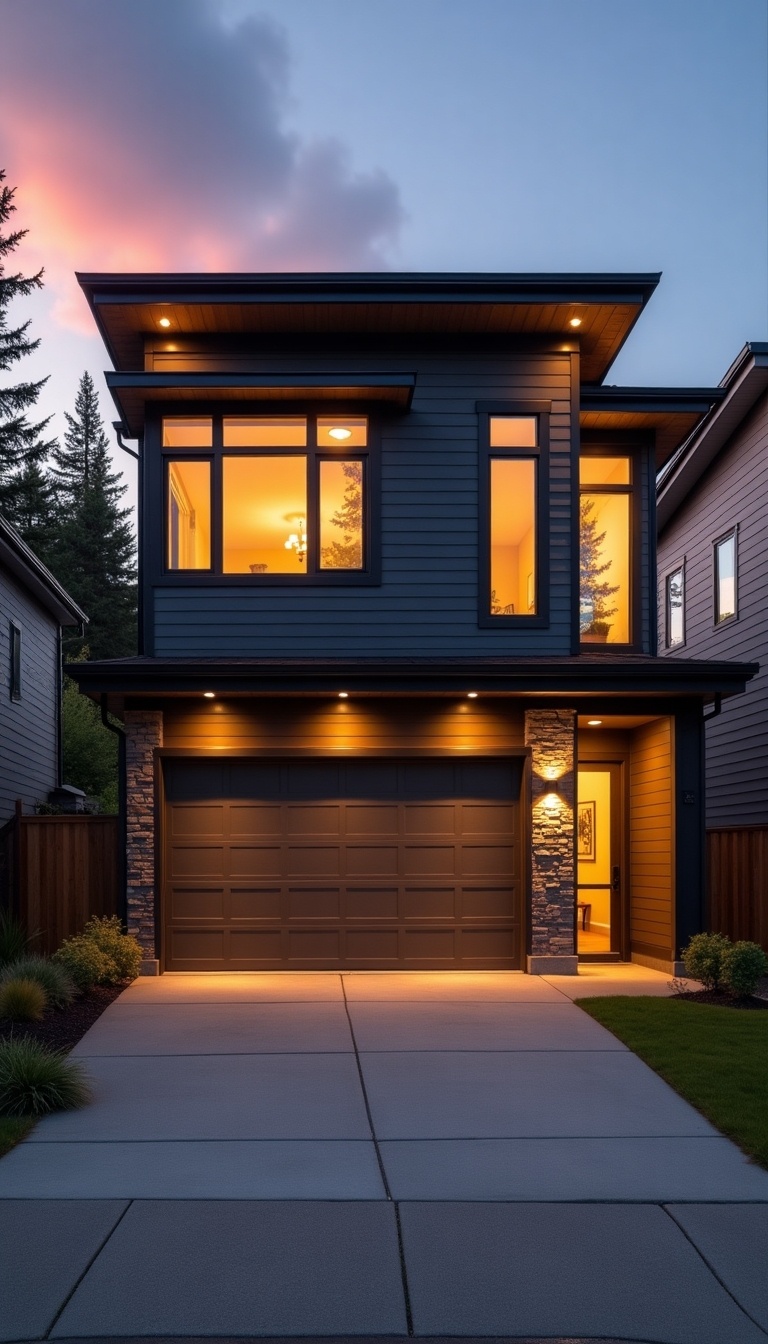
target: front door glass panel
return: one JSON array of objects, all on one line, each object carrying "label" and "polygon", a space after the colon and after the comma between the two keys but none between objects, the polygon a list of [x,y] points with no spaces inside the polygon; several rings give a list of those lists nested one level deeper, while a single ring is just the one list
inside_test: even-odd
[{"label": "front door glass panel", "polygon": [[577,950],[579,954],[608,954],[615,949],[617,930],[613,928],[612,909],[616,901],[615,878],[619,857],[615,852],[615,834],[614,809],[617,801],[613,796],[615,784],[610,767],[578,769],[577,824]]}]

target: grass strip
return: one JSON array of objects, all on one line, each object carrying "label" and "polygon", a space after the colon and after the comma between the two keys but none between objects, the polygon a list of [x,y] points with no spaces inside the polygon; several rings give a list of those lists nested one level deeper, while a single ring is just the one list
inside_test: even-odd
[{"label": "grass strip", "polygon": [[723,1133],[735,1141],[744,1152],[768,1169],[768,1012],[739,1011],[726,1007],[692,1003],[673,998],[611,996],[579,999],[576,1004],[613,1033]]},{"label": "grass strip", "polygon": [[35,1122],[34,1117],[0,1117],[0,1157],[9,1151],[29,1133]]}]

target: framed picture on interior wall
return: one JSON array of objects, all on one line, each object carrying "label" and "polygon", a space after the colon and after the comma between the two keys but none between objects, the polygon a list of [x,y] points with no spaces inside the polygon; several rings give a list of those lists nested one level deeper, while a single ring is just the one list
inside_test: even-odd
[{"label": "framed picture on interior wall", "polygon": [[582,861],[595,861],[596,853],[596,805],[594,801],[578,802],[577,813],[577,858]]}]

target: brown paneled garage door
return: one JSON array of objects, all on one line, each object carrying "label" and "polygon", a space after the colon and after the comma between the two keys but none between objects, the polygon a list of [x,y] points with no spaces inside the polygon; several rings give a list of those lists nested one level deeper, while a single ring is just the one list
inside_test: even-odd
[{"label": "brown paneled garage door", "polygon": [[292,968],[520,968],[522,959],[520,915],[522,870],[519,836],[521,761],[492,759],[320,760],[197,760],[165,759],[164,894],[165,967],[170,970],[234,970]]}]

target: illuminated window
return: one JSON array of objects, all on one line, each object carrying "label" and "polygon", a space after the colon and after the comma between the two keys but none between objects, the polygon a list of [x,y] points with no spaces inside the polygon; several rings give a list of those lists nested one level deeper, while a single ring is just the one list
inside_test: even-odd
[{"label": "illuminated window", "polygon": [[211,465],[209,461],[180,461],[172,460],[167,463],[167,562],[169,570],[204,570],[211,568]]},{"label": "illuminated window", "polygon": [[293,574],[306,569],[308,535],[307,528],[307,456],[265,456],[225,457],[223,461],[223,572],[233,574]]},{"label": "illuminated window", "polygon": [[626,456],[583,456],[580,465],[580,637],[582,642],[596,644],[627,644],[632,642],[631,615],[632,571],[631,560],[631,459]]},{"label": "illuminated window", "polygon": [[22,698],[22,661],[21,657],[22,643],[22,633],[21,628],[15,621],[9,621],[9,628],[10,658],[9,678],[10,700],[16,702],[20,702]]},{"label": "illuminated window", "polygon": [[224,448],[239,447],[266,447],[271,448],[294,447],[305,447],[307,443],[307,417],[239,417],[225,417],[223,421],[223,444]]},{"label": "illuminated window", "polygon": [[163,435],[162,439],[163,447],[182,448],[210,448],[212,444],[213,423],[211,417],[168,417],[163,420]]},{"label": "illuminated window", "polygon": [[735,530],[715,543],[715,622],[720,623],[735,616],[737,609],[737,565],[736,532]]},{"label": "illuminated window", "polygon": [[363,499],[364,465],[362,459],[339,461],[321,460],[319,466],[320,564],[321,569],[359,570],[363,568]]},{"label": "illuminated window", "polygon": [[671,648],[683,644],[685,640],[684,614],[685,584],[684,566],[682,565],[666,578],[666,645]]},{"label": "illuminated window", "polygon": [[537,521],[541,436],[539,415],[532,414],[489,414],[487,422],[487,437],[485,451],[487,458],[487,513],[486,566],[482,602],[492,625],[505,619],[535,618],[540,615]]},{"label": "illuminated window", "polygon": [[317,439],[318,447],[335,449],[342,448],[363,447],[367,446],[367,417],[336,417],[320,416],[317,422]]}]

